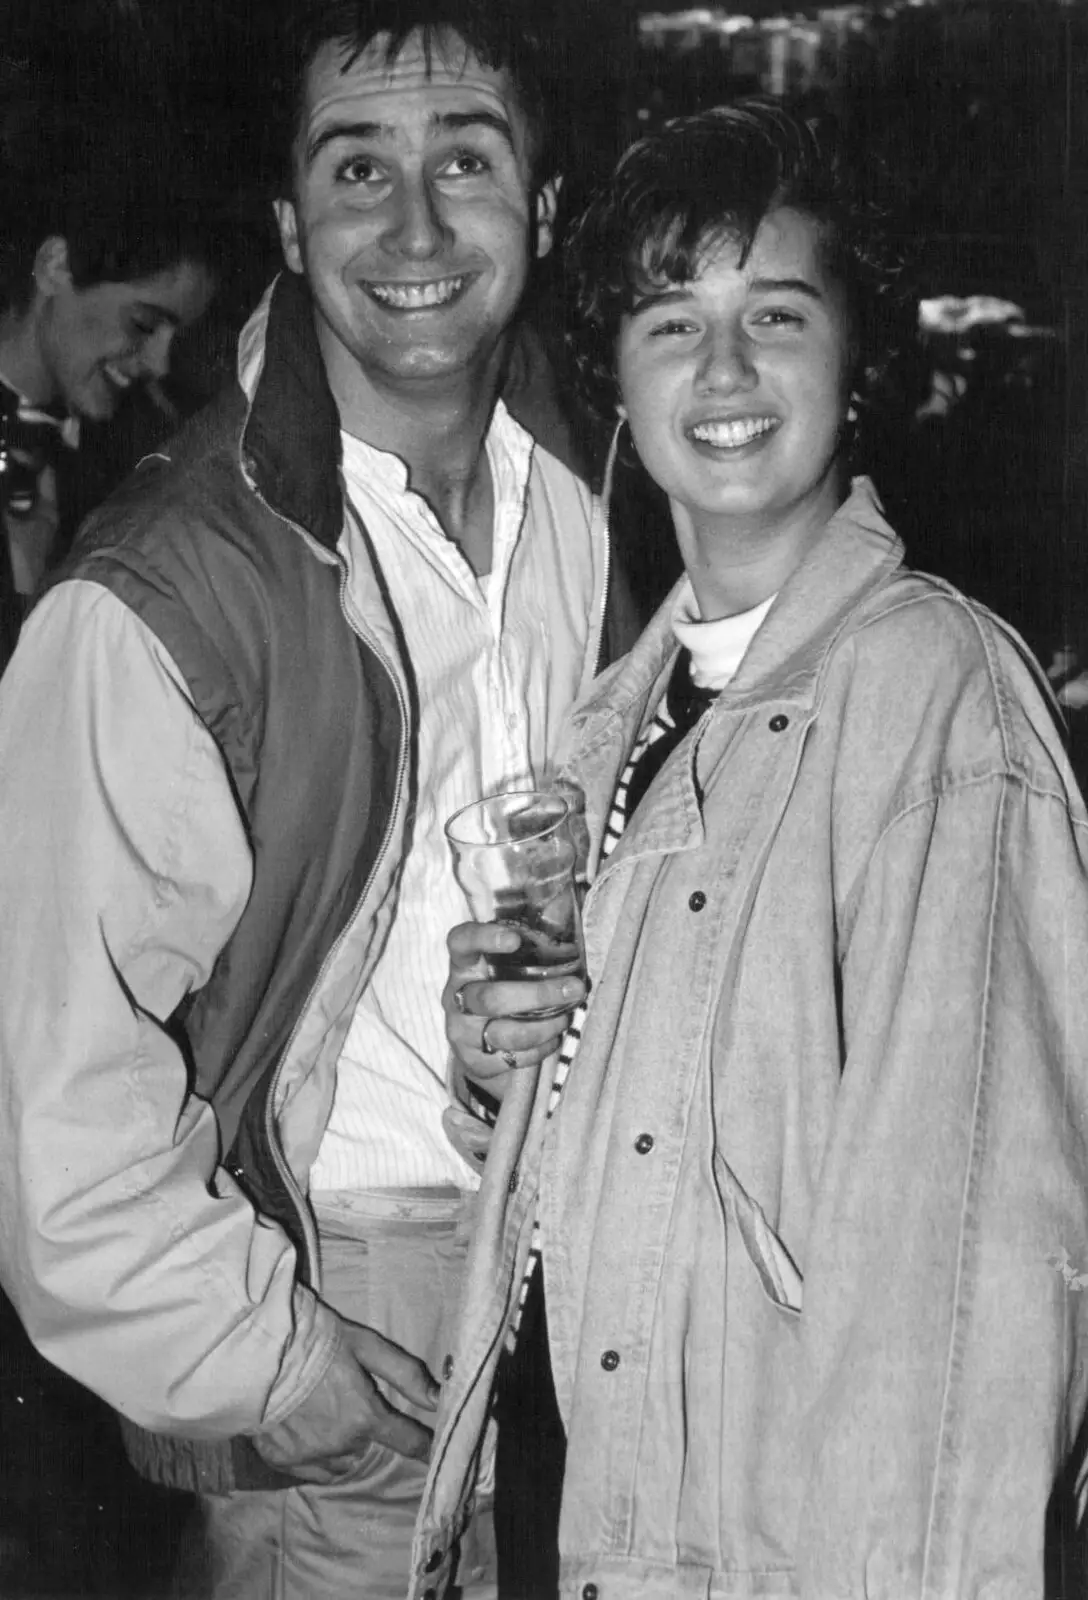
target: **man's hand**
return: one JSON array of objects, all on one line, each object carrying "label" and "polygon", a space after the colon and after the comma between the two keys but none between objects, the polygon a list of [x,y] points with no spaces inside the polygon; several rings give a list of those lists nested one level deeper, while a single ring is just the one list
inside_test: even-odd
[{"label": "man's hand", "polygon": [[432,1431],[388,1404],[373,1379],[379,1378],[416,1407],[434,1411],[440,1388],[423,1363],[372,1329],[341,1319],[341,1341],[327,1372],[306,1400],[289,1417],[254,1436],[252,1443],[264,1460],[276,1469],[309,1482],[327,1484],[355,1476],[373,1446],[381,1446],[411,1458],[426,1460],[431,1446]]},{"label": "man's hand", "polygon": [[[451,971],[443,995],[448,1042],[467,1075],[500,1100],[511,1071],[539,1066],[558,1047],[575,1006],[585,997],[586,984],[576,977],[526,981],[490,980],[486,957],[490,953],[514,953],[522,943],[516,929],[500,923],[465,923],[453,929],[448,937]],[[561,1008],[558,1015],[542,1017],[529,1016],[534,1010]]]}]

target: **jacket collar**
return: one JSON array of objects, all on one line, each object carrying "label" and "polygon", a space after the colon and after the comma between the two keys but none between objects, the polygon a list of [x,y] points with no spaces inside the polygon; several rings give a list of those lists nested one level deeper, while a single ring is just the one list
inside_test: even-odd
[{"label": "jacket collar", "polygon": [[[849,496],[781,590],[728,687],[721,693],[719,704],[738,711],[773,698],[807,707],[814,704],[820,670],[837,637],[861,602],[884,584],[903,562],[904,547],[883,517],[880,502],[869,478],[855,478]],[[686,576],[674,587],[629,655],[601,678],[572,719],[578,749],[586,749],[614,718],[642,720],[660,696],[680,648],[671,627],[675,604],[688,585]]]},{"label": "jacket collar", "polygon": [[249,404],[241,442],[243,468],[272,509],[302,527],[327,549],[334,552],[342,529],[343,509],[339,479],[340,449],[340,417],[328,383],[314,325],[312,298],[303,279],[286,271],[276,278],[242,332],[239,343],[238,378]]},{"label": "jacket collar", "polygon": [[[270,507],[299,525],[330,551],[334,551],[342,529],[343,509],[338,470],[341,463],[340,418],[327,378],[314,324],[313,302],[304,278],[285,271],[274,280],[241,333],[238,352],[238,379],[248,404],[241,445],[243,468]],[[502,389],[503,400],[514,419],[576,474],[582,472],[554,390],[555,381],[538,341],[525,323],[515,329]]]}]

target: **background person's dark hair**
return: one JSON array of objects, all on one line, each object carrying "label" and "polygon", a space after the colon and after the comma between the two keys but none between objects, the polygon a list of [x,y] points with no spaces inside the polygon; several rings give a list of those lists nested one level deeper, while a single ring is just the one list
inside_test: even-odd
[{"label": "background person's dark hair", "polygon": [[736,239],[745,258],[764,215],[781,206],[792,206],[822,224],[828,271],[845,288],[853,346],[852,385],[864,402],[908,328],[902,282],[901,242],[890,232],[888,211],[876,191],[884,186],[878,167],[864,173],[847,155],[839,129],[830,118],[800,120],[774,101],[751,99],[668,122],[662,131],[638,141],[622,156],[611,178],[597,189],[573,227],[567,243],[567,269],[572,301],[570,350],[579,400],[602,431],[614,425],[619,397],[614,349],[621,319],[650,283],[691,281],[708,243]]},{"label": "background person's dark hair", "polygon": [[440,51],[445,36],[456,35],[485,67],[509,71],[531,130],[534,180],[542,182],[558,171],[560,156],[554,134],[562,119],[556,108],[563,87],[565,32],[559,14],[550,7],[529,6],[524,0],[294,0],[285,31],[286,56],[280,81],[284,98],[283,139],[277,178],[281,185],[291,184],[291,153],[302,109],[306,72],[321,47],[334,42],[343,46],[346,70],[377,37],[386,36],[386,60],[392,65],[411,36],[421,32],[428,60]]},{"label": "background person's dark hair", "polygon": [[30,105],[9,120],[0,167],[0,309],[25,310],[34,295],[33,268],[36,252],[44,240],[55,235],[66,240],[73,279],[79,289],[101,282],[134,282],[188,261],[216,267],[220,227],[218,214],[189,162],[182,141],[171,130],[144,120],[129,122],[115,114],[66,118],[52,109]]}]

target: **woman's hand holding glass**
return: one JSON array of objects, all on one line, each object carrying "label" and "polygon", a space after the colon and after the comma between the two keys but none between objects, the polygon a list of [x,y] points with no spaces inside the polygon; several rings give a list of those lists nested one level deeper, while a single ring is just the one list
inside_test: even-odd
[{"label": "woman's hand holding glass", "polygon": [[[489,960],[516,952],[523,942],[517,928],[497,922],[468,922],[455,927],[449,935],[450,973],[443,994],[447,1036],[452,1050],[468,1077],[493,1097],[501,1101],[512,1071],[537,1067],[557,1049],[574,1009],[586,995],[586,983],[578,976],[515,980],[491,978]],[[530,1014],[544,1010],[555,1013],[545,1016]]]}]

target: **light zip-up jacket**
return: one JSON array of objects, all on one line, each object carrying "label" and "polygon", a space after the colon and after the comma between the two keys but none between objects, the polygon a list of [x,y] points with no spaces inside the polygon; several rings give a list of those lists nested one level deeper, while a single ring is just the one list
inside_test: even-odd
[{"label": "light zip-up jacket", "polygon": [[[501,1340],[516,1299],[539,1206],[549,1345],[568,1451],[559,1537],[563,1600],[746,1600],[777,1594],[816,1600],[1030,1600],[1043,1594],[1046,1505],[1085,1415],[1088,1365],[1088,957],[1088,826],[1035,665],[1003,624],[944,584],[912,573],[863,479],[781,591],[731,683],[666,762],[586,896],[585,937],[592,990],[582,1039],[554,1117],[546,1118],[551,1074],[514,1076],[489,1152],[460,1331],[417,1534],[413,1596],[426,1596],[467,1497]],[[617,778],[662,696],[676,656],[669,600],[630,656],[599,681],[574,717],[566,770],[585,795],[593,872]]]},{"label": "light zip-up jacket", "polygon": [[[129,1449],[142,1471],[169,1484],[206,1491],[282,1483],[249,1443],[291,1414],[321,1380],[334,1354],[340,1324],[324,1305],[306,1183],[332,1104],[338,1054],[382,940],[409,802],[409,666],[393,658],[353,611],[340,552],[339,418],[325,377],[306,288],[289,274],[277,281],[241,339],[241,382],[136,473],[84,529],[54,604],[89,596],[87,676],[70,673],[41,691],[34,618],[0,690],[0,1277],[39,1350],[145,1430],[128,1429]],[[570,596],[582,601],[583,640],[554,652],[555,724],[594,670],[609,571],[603,527],[589,519],[590,493],[552,458],[534,464],[527,492],[568,506]],[[171,765],[156,754],[155,734],[132,706],[172,704]],[[210,763],[237,805],[215,829],[195,797],[206,792]]]}]

